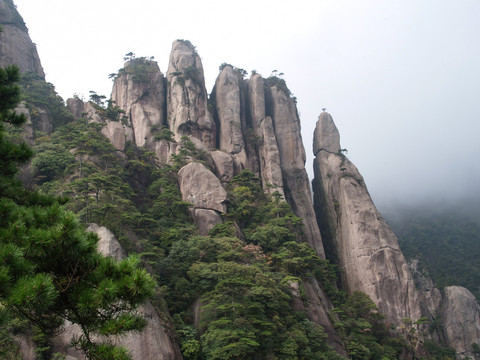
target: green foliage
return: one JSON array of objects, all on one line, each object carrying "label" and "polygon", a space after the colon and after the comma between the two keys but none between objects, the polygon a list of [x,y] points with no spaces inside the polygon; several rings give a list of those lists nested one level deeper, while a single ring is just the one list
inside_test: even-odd
[{"label": "green foliage", "polygon": [[[169,142],[174,142],[174,134],[170,129],[166,127],[162,127],[159,133],[155,134],[154,136],[154,140],[158,141],[163,140],[165,140]],[[155,130],[152,126],[152,131]]]},{"label": "green foliage", "polygon": [[65,195],[70,197],[72,201],[67,204],[68,208],[79,214],[82,222],[86,224],[93,222],[110,227],[118,235],[123,226],[134,226],[136,222],[135,217],[138,213],[133,202],[133,192],[127,181],[131,173],[139,173],[138,169],[129,164],[126,168],[121,166],[116,155],[116,151],[106,138],[99,132],[100,126],[94,123],[88,124],[80,120],[63,126],[49,136],[37,139],[36,146],[37,155],[33,162],[37,184],[43,192],[55,195]]},{"label": "green foliage", "polygon": [[427,350],[430,359],[441,360],[448,360],[455,359],[456,357],[456,353],[454,349],[443,346],[436,343],[430,340],[426,340],[424,343],[425,349]]},{"label": "green foliage", "polygon": [[241,68],[238,68],[230,64],[223,62],[219,67],[220,73],[225,67],[229,66],[232,67],[233,70],[237,75],[240,81],[244,79],[248,73],[247,71]]},{"label": "green foliage", "polygon": [[[194,349],[193,358],[198,358],[199,347],[203,359],[243,359],[255,357],[285,359],[333,359],[338,357],[326,343],[326,337],[322,328],[308,321],[303,313],[294,312],[290,286],[292,282],[302,282],[301,277],[308,278],[329,264],[320,259],[306,243],[297,243],[289,231],[299,230],[300,222],[281,199],[268,197],[264,194],[259,181],[250,171],[244,171],[234,178],[229,187],[230,203],[228,221],[213,228],[209,236],[188,236],[173,242],[167,256],[159,262],[159,283],[164,286],[167,303],[176,320],[177,329],[181,335],[181,346],[186,357],[190,356],[184,349]],[[200,318],[203,331],[201,336],[192,332],[190,327],[193,322],[192,305],[199,300],[203,305]],[[238,231],[246,241],[236,238]],[[281,234],[278,239],[272,239]]]},{"label": "green foliage", "polygon": [[34,73],[29,72],[22,74],[20,83],[23,91],[23,99],[26,103],[27,108],[30,110],[30,114],[34,123],[39,115],[38,108],[46,109],[52,117],[54,129],[73,120],[73,115],[67,108],[63,100],[56,92],[53,84],[45,82],[43,78]]},{"label": "green foliage", "polygon": [[390,333],[383,321],[385,317],[377,312],[377,308],[373,301],[366,294],[359,292],[354,292],[351,296],[347,297],[346,301],[341,304],[332,310],[340,320],[335,323],[335,328],[345,343],[348,354],[353,359],[397,359],[403,349],[403,344]]},{"label": "green foliage", "polygon": [[203,150],[197,149],[195,145],[187,136],[183,136],[180,141],[181,147],[179,151],[175,154],[171,154],[171,161],[173,164],[173,170],[177,171],[191,161],[198,162],[207,165],[206,161],[207,159],[207,153]]},{"label": "green foliage", "polygon": [[141,83],[145,83],[149,82],[153,74],[158,73],[159,70],[157,62],[153,61],[153,57],[143,57],[135,58],[134,54],[130,53],[131,55],[130,57],[125,59],[129,61],[128,62],[125,67],[119,70],[117,76],[128,75],[132,75],[133,80]]},{"label": "green foliage", "polygon": [[286,96],[287,96],[292,99],[295,104],[297,103],[297,98],[295,97],[287,86],[286,81],[280,77],[276,75],[275,70],[270,77],[264,79],[264,87],[268,89],[275,86],[280,90],[284,92]]}]

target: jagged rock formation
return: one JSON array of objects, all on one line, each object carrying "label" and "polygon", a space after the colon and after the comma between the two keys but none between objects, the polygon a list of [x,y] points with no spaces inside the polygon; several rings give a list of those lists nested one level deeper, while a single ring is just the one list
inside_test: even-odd
[{"label": "jagged rock formation", "polygon": [[472,350],[472,343],[480,344],[480,307],[475,297],[468,289],[458,286],[451,286],[444,288],[443,292],[433,286],[433,282],[430,277],[426,276],[420,271],[418,260],[414,259],[409,265],[415,280],[416,285],[420,295],[420,303],[422,315],[435,322],[443,325],[433,333],[432,337],[435,341],[446,344],[447,346],[455,349],[458,358],[463,358],[468,357],[475,358]]},{"label": "jagged rock formation", "polygon": [[[300,123],[295,104],[286,91],[274,85],[265,86],[263,79],[258,74],[252,75],[251,80],[243,81],[243,75],[230,65],[224,67],[219,75],[213,92],[215,100],[215,115],[211,114],[208,107],[201,60],[190,42],[178,40],[173,43],[165,90],[162,84],[163,77],[156,63],[145,59],[133,59],[119,72],[112,92],[113,104],[125,112],[126,118],[124,123],[107,119],[89,102],[82,104],[79,99],[68,99],[67,104],[77,118],[83,114],[90,121],[104,123],[103,133],[119,151],[123,151],[127,141],[133,141],[138,146],[148,148],[156,153],[161,163],[169,162],[172,154],[178,152],[182,137],[187,136],[197,149],[206,151],[218,178],[224,183],[247,167],[261,178],[264,189],[271,193],[276,191],[287,200],[296,215],[302,219],[305,226],[303,238],[312,245],[320,256],[324,257],[323,245],[315,217],[308,178],[305,168],[305,153],[300,132]],[[167,127],[173,134],[174,142],[157,135],[161,126]],[[209,213],[209,227],[221,218]],[[141,60],[143,67],[134,66]],[[195,213],[206,213],[196,208]]]},{"label": "jagged rock formation", "polygon": [[[179,187],[184,201],[190,201],[192,214],[200,233],[206,235],[213,226],[221,222],[227,201],[226,184],[243,169],[249,169],[261,178],[263,189],[271,194],[278,192],[289,204],[296,215],[301,217],[305,226],[303,240],[308,241],[322,257],[326,256],[343,267],[343,286],[351,292],[357,290],[364,291],[374,300],[390,322],[399,324],[402,318],[418,319],[422,314],[432,319],[441,311],[446,331],[438,336],[457,349],[460,357],[471,356],[471,344],[480,342],[479,307],[473,296],[464,288],[448,287],[443,295],[425,278],[420,292],[415,290],[414,281],[394,235],[372,203],[363,179],[356,168],[341,152],[339,134],[329,113],[321,113],[315,134],[315,178],[314,183],[315,213],[305,166],[305,153],[300,132],[300,122],[295,104],[283,83],[265,81],[258,73],[245,80],[241,71],[230,65],[222,66],[209,102],[205,85],[202,63],[193,45],[189,41],[178,40],[173,43],[166,78],[155,62],[143,58],[130,60],[118,74],[112,92],[113,106],[125,111],[125,118],[108,116],[106,110],[76,98],[66,101],[75,117],[103,125],[102,132],[120,153],[125,152],[128,143],[151,150],[158,156],[158,166],[171,162],[171,154],[177,154],[182,146],[182,138],[186,135],[197,150],[205,153],[205,165],[191,161],[178,172]],[[11,0],[0,0],[0,23],[4,29],[0,36],[0,65],[16,63],[23,73],[29,71],[45,77],[34,45],[29,38],[27,29]],[[148,318],[149,326],[143,333],[122,338],[121,343],[129,348],[135,359],[181,359],[178,347],[171,339],[152,305],[147,303],[141,310]],[[332,305],[317,281],[304,282],[304,296],[299,296],[299,289],[292,285],[292,293],[298,310],[306,311],[308,318],[325,328],[330,342],[338,352],[344,354],[343,345],[328,316]],[[93,227],[102,240],[99,245],[102,251],[118,258],[123,256],[121,248],[106,228]],[[36,123],[27,127],[27,138],[33,143],[34,129],[49,133],[52,129],[50,114],[38,114]],[[67,349],[66,342],[76,329],[70,325],[55,341],[56,348],[68,352],[70,359],[82,358],[79,354]],[[28,115],[28,110],[24,107],[18,110]]]},{"label": "jagged rock formation", "polygon": [[[146,304],[139,308],[139,312],[143,314],[147,321],[147,326],[143,331],[137,334],[131,333],[118,339],[117,343],[127,348],[133,360],[174,360],[182,358],[178,347],[168,334],[163,320],[161,320],[157,312],[149,300]],[[87,230],[94,232],[98,235],[100,240],[98,246],[99,251],[106,256],[111,256],[118,260],[126,255],[114,235],[106,228],[92,224]],[[67,355],[71,359],[84,359],[84,354],[69,346],[70,339],[75,335],[79,335],[80,331],[78,327],[71,324],[67,324],[62,333],[53,339],[53,352],[59,352]]]},{"label": "jagged rock formation", "polygon": [[319,117],[314,136],[314,149],[315,159],[314,164],[315,178],[313,187],[315,206],[328,258],[332,259],[341,266],[343,273],[342,279],[344,286],[349,292],[362,291],[369,295],[390,322],[400,325],[402,317],[417,320],[421,316],[418,298],[413,279],[405,259],[399,248],[397,238],[383,219],[373,204],[363,179],[354,165],[342,154],[337,130],[330,115],[324,112]]}]

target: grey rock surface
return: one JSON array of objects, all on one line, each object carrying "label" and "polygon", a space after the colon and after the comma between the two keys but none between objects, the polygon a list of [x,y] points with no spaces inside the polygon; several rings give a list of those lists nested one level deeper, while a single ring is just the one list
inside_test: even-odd
[{"label": "grey rock surface", "polygon": [[178,179],[183,201],[190,202],[195,209],[205,209],[214,210],[220,213],[224,213],[226,211],[226,207],[225,203],[227,198],[227,194],[220,181],[211,171],[202,164],[192,162],[181,168],[178,173]]},{"label": "grey rock surface", "polygon": [[124,72],[120,72],[114,84],[111,97],[114,105],[125,111],[125,115],[133,130],[135,142],[137,146],[142,147],[148,142],[153,142],[153,130],[160,132],[161,128],[167,119],[164,118],[165,94],[164,77],[155,61],[135,59],[124,64]]},{"label": "grey rock surface", "polygon": [[0,32],[0,66],[12,65],[13,64],[19,67],[21,73],[30,72],[36,73],[44,79],[45,75],[35,45],[30,39],[27,28],[21,16],[15,7],[12,1],[0,1],[0,24],[2,27],[2,32]]},{"label": "grey rock surface", "polygon": [[472,349],[472,343],[480,344],[480,307],[475,297],[470,291],[463,287],[457,286],[449,286],[444,289],[444,300],[442,308],[442,316],[444,323],[444,332],[446,339],[447,345],[455,349],[457,353],[457,357],[462,359],[468,357],[475,358]]},{"label": "grey rock surface", "polygon": [[305,168],[305,152],[300,131],[300,122],[295,104],[291,98],[282,90],[275,86],[270,88],[270,108],[279,151],[284,190],[287,201],[290,205],[294,214],[302,219],[304,226],[304,237],[312,246],[321,257],[325,257],[320,231],[316,219],[311,194],[310,183]]},{"label": "grey rock surface", "polygon": [[222,183],[228,183],[233,177],[235,175],[234,170],[234,161],[232,155],[222,151],[217,150],[210,153],[212,157],[215,165],[216,171],[216,175]]},{"label": "grey rock surface", "polygon": [[242,128],[241,109],[241,100],[239,80],[238,75],[231,66],[225,66],[217,78],[215,85],[215,103],[219,122],[218,126],[219,142],[219,150],[224,151],[232,155],[237,164],[237,168],[242,169],[247,166],[247,158],[243,136]]},{"label": "grey rock surface", "polygon": [[200,209],[198,208],[193,210],[193,216],[200,235],[207,236],[210,230],[216,225],[222,222],[222,219],[220,215],[217,211],[208,209]]},{"label": "grey rock surface", "polygon": [[174,132],[177,142],[185,135],[192,135],[200,139],[208,149],[214,149],[216,146],[216,126],[208,110],[207,97],[202,62],[193,45],[187,41],[178,40],[173,42],[167,74],[167,122],[171,131]]},{"label": "grey rock surface", "polygon": [[[404,317],[415,321],[421,316],[418,295],[407,263],[399,248],[397,238],[375,207],[362,178],[355,166],[343,155],[334,150],[340,149],[339,137],[330,115],[324,112],[320,115],[314,135],[314,147],[317,151],[314,163],[315,178],[314,183],[314,197],[317,214],[328,257],[340,265],[343,271],[343,283],[348,292],[361,291],[369,295],[377,305],[380,312],[385,314],[388,321],[398,325]],[[325,136],[333,136],[329,139],[324,139]]]}]

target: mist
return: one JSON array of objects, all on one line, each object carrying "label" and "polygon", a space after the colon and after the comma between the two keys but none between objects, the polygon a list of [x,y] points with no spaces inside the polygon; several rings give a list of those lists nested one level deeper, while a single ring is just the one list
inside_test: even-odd
[{"label": "mist", "polygon": [[65,99],[75,94],[88,97],[90,89],[109,96],[112,84],[107,75],[123,66],[123,55],[131,51],[140,56],[155,56],[162,71],[166,72],[171,42],[179,38],[190,40],[196,46],[204,65],[207,91],[211,91],[221,63],[226,62],[249,71],[254,69],[267,78],[274,69],[282,73],[290,89],[297,98],[307,159],[306,167],[312,179],[312,138],[316,120],[324,106],[332,116],[340,132],[342,148],[349,149],[348,156],[364,177],[373,199],[380,209],[399,203],[410,204],[467,198],[480,194],[480,109],[478,98],[480,90],[480,45],[478,41],[480,4],[477,0],[424,0],[362,1],[346,0],[298,1],[294,3],[283,1],[246,2],[228,7],[221,1],[197,2],[191,1],[159,3],[147,0],[140,0],[135,3],[109,0],[98,2],[91,0],[75,3],[56,0],[15,0],[37,46],[47,78]]}]

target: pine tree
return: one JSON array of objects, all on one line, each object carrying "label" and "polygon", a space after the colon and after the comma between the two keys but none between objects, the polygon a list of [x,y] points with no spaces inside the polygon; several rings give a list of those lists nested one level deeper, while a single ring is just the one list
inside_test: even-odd
[{"label": "pine tree", "polygon": [[25,143],[15,144],[7,138],[5,122],[18,127],[26,121],[25,115],[18,115],[13,111],[20,99],[20,90],[16,83],[19,79],[18,67],[10,66],[0,70],[0,296],[1,312],[27,321],[43,334],[50,336],[59,332],[65,320],[80,325],[82,335],[72,340],[72,345],[82,350],[89,359],[130,359],[125,349],[114,346],[109,339],[109,335],[119,335],[129,331],[142,329],[147,322],[134,310],[154,292],[154,280],[144,269],[139,268],[139,257],[132,256],[118,262],[98,253],[96,246],[98,240],[97,236],[84,230],[74,214],[65,210],[59,199],[26,190],[15,178],[19,166],[31,158],[32,152]]}]

